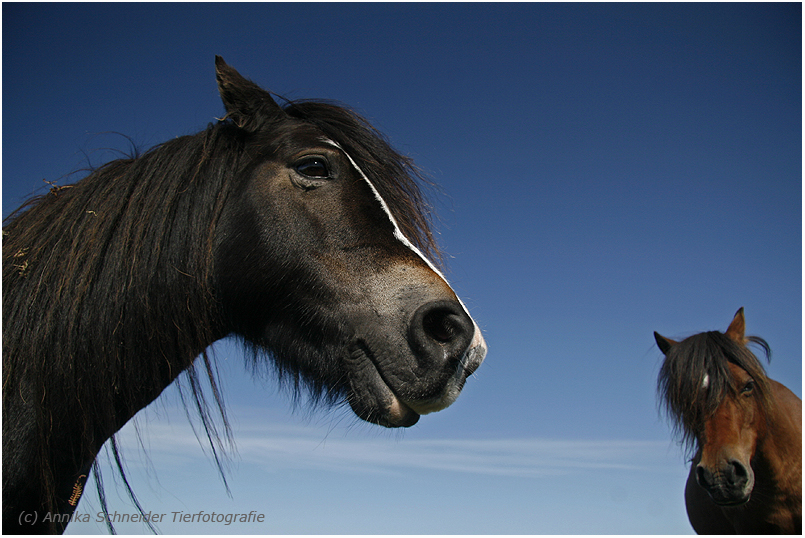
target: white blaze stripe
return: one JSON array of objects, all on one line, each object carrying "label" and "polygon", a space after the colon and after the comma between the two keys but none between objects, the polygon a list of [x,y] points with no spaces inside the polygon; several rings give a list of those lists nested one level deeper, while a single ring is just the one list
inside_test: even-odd
[{"label": "white blaze stripe", "polygon": [[707,374],[706,373],[703,379],[702,386],[703,390],[704,389],[708,388],[709,384],[709,375]]},{"label": "white blaze stripe", "polygon": [[[323,138],[322,141],[339,149],[347,158],[363,179],[369,186],[375,197],[390,220],[394,229],[394,236],[404,245],[414,252],[427,264],[429,268],[441,278],[452,292],[466,314],[473,323],[474,333],[470,346],[464,354],[457,368],[456,375],[458,376],[463,369],[466,363],[476,363],[476,368],[483,360],[487,351],[486,344],[480,329],[461,299],[457,295],[441,271],[414,245],[405,237],[386,203],[376,188],[349,154],[337,143],[329,139]],[[448,392],[450,401],[454,400],[458,395],[460,388],[451,388]],[[423,408],[419,408],[420,415],[428,411]],[[444,406],[436,406],[440,409]]]},{"label": "white blaze stripe", "polygon": [[414,245],[409,241],[401,231],[397,223],[388,206],[381,196],[379,192],[348,153],[337,143],[328,139],[323,139],[323,141],[336,147],[344,153],[354,167],[370,187],[374,195],[393,225],[394,229],[394,236],[401,242],[420,257],[448,286],[453,291],[462,307],[469,317],[468,310],[452,288],[447,280],[438,268]]}]

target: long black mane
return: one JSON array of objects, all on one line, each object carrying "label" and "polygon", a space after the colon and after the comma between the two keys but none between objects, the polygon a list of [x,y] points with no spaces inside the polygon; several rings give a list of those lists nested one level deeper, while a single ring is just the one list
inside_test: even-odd
[{"label": "long black mane", "polygon": [[[6,415],[9,401],[22,399],[36,424],[40,456],[37,468],[29,471],[51,495],[47,506],[55,512],[53,461],[47,456],[54,443],[52,423],[69,423],[82,442],[70,459],[93,459],[97,444],[118,429],[122,417],[132,416],[138,409],[137,402],[156,397],[181,371],[187,372],[190,407],[197,407],[217,460],[221,436],[229,438],[229,428],[216,381],[215,367],[205,350],[210,343],[225,336],[220,329],[218,304],[211,281],[214,271],[213,244],[221,212],[244,177],[280,140],[284,131],[301,121],[314,125],[345,148],[381,194],[407,238],[433,260],[441,258],[430,230],[431,216],[420,189],[422,178],[407,158],[399,154],[364,118],[345,108],[327,102],[301,101],[284,105],[289,123],[251,132],[228,120],[221,121],[194,135],[180,137],[157,146],[139,156],[111,161],[73,185],[58,186],[30,201],[5,220],[3,231],[3,418],[9,424],[22,418]],[[314,397],[327,389],[319,382],[306,378],[287,361],[277,365],[280,376],[296,389],[309,388]],[[59,416],[63,402],[80,402],[79,416]],[[154,290],[176,290],[170,301],[156,301]],[[216,404],[224,427],[216,427],[207,404]],[[4,436],[4,450],[25,450],[33,447],[17,446]],[[121,474],[122,468],[113,437],[112,448]],[[26,379],[42,380],[41,384],[22,383]],[[204,385],[211,387],[212,396],[204,395]],[[179,328],[175,320],[189,320]]]},{"label": "long black mane", "polygon": [[[731,362],[746,371],[754,380],[763,406],[767,409],[771,402],[771,391],[769,380],[761,363],[752,351],[721,332],[711,331],[692,336],[672,346],[666,355],[658,377],[658,389],[662,407],[674,426],[674,431],[687,451],[691,453],[697,449],[697,437],[701,434],[705,420],[711,416],[726,397],[737,395],[742,387],[736,386],[728,366]],[[767,359],[770,359],[770,348],[766,341],[756,336],[750,336],[747,341],[757,345],[762,349]],[[701,387],[706,374],[709,380],[707,390]]]}]

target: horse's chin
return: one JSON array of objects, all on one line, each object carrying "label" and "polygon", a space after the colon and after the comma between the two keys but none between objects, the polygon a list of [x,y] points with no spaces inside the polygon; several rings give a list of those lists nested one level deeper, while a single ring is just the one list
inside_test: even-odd
[{"label": "horse's chin", "polygon": [[396,394],[384,380],[367,347],[359,344],[354,346],[345,362],[349,373],[349,386],[347,400],[355,414],[360,418],[368,422],[391,428],[404,427],[409,427],[415,424],[419,419],[420,414],[415,411]]},{"label": "horse's chin", "polygon": [[752,489],[748,488],[745,492],[738,492],[709,491],[708,492],[712,501],[717,505],[721,507],[739,507],[746,504],[751,498]]},{"label": "horse's chin", "polygon": [[408,427],[412,426],[419,420],[420,414],[416,412],[394,395],[385,415],[386,420],[378,424],[389,427]]},{"label": "horse's chin", "polygon": [[738,498],[721,498],[717,499],[711,495],[711,498],[716,505],[723,507],[739,507],[744,505],[749,502],[752,494],[746,494],[748,495]]},{"label": "horse's chin", "polygon": [[420,414],[416,412],[392,393],[388,387],[384,387],[389,391],[390,399],[380,402],[355,401],[354,396],[349,397],[349,402],[353,410],[359,418],[371,423],[390,428],[412,427],[419,420]]}]

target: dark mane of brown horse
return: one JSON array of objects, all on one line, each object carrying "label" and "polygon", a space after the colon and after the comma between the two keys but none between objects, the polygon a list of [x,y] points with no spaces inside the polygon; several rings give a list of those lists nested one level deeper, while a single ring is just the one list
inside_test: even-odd
[{"label": "dark mane of brown horse", "polygon": [[[704,422],[718,407],[727,395],[736,395],[741,388],[734,385],[733,376],[729,373],[728,363],[732,363],[743,369],[754,379],[761,403],[767,410],[773,405],[769,380],[761,363],[752,351],[721,332],[711,331],[692,336],[672,346],[667,353],[658,378],[658,391],[661,397],[661,405],[674,426],[674,430],[689,453],[696,451],[697,432],[701,433]],[[769,360],[770,349],[767,343],[759,337],[748,337],[746,341],[758,345]],[[709,381],[708,390],[702,390],[702,384],[706,375]]]}]

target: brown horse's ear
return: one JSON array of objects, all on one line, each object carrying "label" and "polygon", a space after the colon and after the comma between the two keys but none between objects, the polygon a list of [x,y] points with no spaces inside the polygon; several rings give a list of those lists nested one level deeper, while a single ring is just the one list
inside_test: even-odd
[{"label": "brown horse's ear", "polygon": [[655,340],[660,350],[662,351],[664,355],[667,355],[672,346],[676,344],[677,342],[673,340],[666,338],[662,336],[659,333],[655,332],[654,333]]},{"label": "brown horse's ear", "polygon": [[269,93],[261,88],[256,84],[246,79],[224,61],[221,56],[215,57],[217,83],[222,100],[226,110],[226,115],[223,119],[230,119],[238,126],[251,131],[256,130],[266,123],[285,115],[284,111],[278,106]]},{"label": "brown horse's ear", "polygon": [[725,334],[734,341],[743,345],[747,343],[747,339],[745,337],[745,319],[743,306],[736,313]]}]

